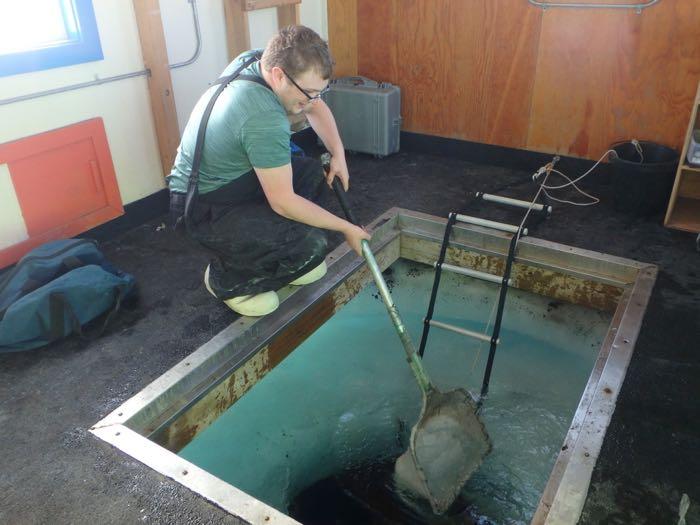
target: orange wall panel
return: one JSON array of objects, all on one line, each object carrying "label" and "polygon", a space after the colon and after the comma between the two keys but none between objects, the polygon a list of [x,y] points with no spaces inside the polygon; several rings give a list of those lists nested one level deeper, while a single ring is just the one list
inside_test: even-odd
[{"label": "orange wall panel", "polygon": [[13,263],[32,248],[47,241],[74,236],[123,214],[123,208],[102,119],[98,118],[0,145],[0,163],[8,165],[13,186],[19,203],[29,239],[0,251],[0,268]]},{"label": "orange wall panel", "polygon": [[68,223],[86,214],[92,213],[104,207],[108,204],[96,162],[93,144],[88,138],[74,143],[69,147],[61,147],[38,153],[29,157],[17,160],[11,164],[11,176],[29,235],[34,236],[42,234],[56,227],[57,223]]}]

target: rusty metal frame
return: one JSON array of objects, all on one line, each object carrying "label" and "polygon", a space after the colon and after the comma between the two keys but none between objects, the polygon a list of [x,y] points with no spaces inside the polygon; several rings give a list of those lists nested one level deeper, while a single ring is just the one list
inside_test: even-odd
[{"label": "rusty metal frame", "polygon": [[[328,276],[314,285],[280,291],[282,304],[276,313],[259,319],[240,318],[90,429],[92,433],[154,469],[183,484],[247,523],[290,524],[296,521],[181,458],[175,453],[219,416],[347,302],[371,279],[367,265],[344,244],[328,256]],[[576,523],[586,497],[592,471],[629,362],[658,269],[654,266],[526,237],[520,243],[513,271],[514,287],[611,312],[614,317],[532,522],[538,524]],[[389,266],[399,257],[419,262],[432,263],[438,251],[446,220],[394,207],[368,226],[373,233],[372,248],[382,269]],[[478,226],[456,225],[447,261],[498,275],[507,252],[509,235]]]}]

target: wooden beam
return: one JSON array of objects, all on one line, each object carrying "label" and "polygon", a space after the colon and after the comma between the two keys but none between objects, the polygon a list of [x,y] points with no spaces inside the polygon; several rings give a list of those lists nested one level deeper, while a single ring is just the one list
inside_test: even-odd
[{"label": "wooden beam", "polygon": [[148,87],[164,176],[170,173],[180,140],[173,90],[166,47],[158,0],[133,0],[145,68],[151,70],[148,79]]},{"label": "wooden beam", "polygon": [[357,0],[327,0],[329,43],[331,52],[336,63],[334,77],[358,75],[357,9],[358,10]]},{"label": "wooden beam", "polygon": [[274,7],[278,7],[293,6],[301,3],[301,0],[244,0],[243,7],[244,11],[250,11]]},{"label": "wooden beam", "polygon": [[248,14],[244,7],[246,0],[224,0],[224,7],[226,30],[226,35],[229,61],[231,61],[243,52],[249,50],[251,46],[249,29]]},{"label": "wooden beam", "polygon": [[281,29],[288,26],[293,25],[299,25],[300,21],[299,4],[294,5],[290,5],[278,6],[277,8],[278,28]]}]

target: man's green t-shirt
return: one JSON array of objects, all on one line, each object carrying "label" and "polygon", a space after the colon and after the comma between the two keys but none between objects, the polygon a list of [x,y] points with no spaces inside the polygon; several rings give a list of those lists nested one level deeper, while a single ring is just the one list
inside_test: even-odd
[{"label": "man's green t-shirt", "polygon": [[[276,95],[263,85],[248,80],[237,80],[230,83],[217,99],[208,122],[200,167],[198,189],[201,194],[210,192],[236,179],[254,168],[270,168],[282,166],[290,162],[290,125],[285,111]],[[172,170],[167,179],[171,191],[186,193],[200,121],[207,104],[219,85],[214,85],[207,90],[197,103],[185,128]],[[258,50],[251,50],[240,55],[223,71],[222,76],[230,75]],[[241,73],[261,76],[261,62],[256,62]]]}]

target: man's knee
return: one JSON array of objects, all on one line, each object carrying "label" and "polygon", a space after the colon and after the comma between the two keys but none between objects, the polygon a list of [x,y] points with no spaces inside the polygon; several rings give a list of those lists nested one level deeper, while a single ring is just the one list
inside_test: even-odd
[{"label": "man's knee", "polygon": [[317,228],[312,228],[306,238],[304,243],[310,253],[325,258],[328,246],[328,238],[327,234],[324,230]]}]

